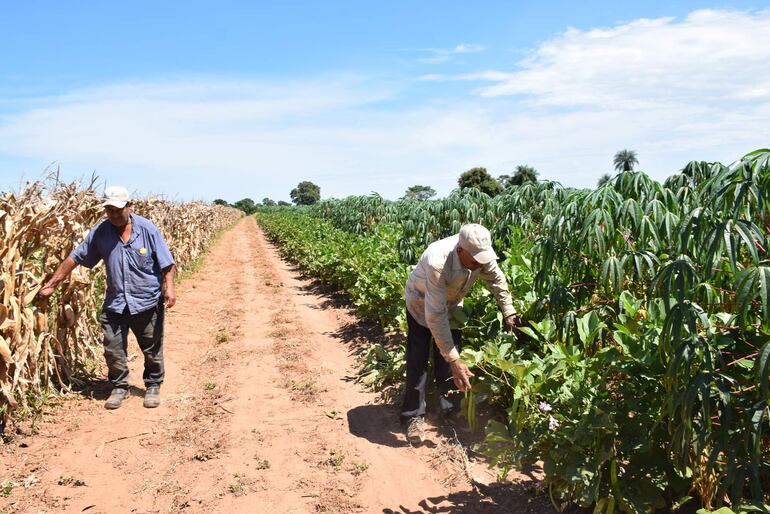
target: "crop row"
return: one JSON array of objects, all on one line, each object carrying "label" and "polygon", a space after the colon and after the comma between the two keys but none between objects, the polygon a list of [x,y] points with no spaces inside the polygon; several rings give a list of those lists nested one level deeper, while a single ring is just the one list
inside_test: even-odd
[{"label": "crop row", "polygon": [[[29,185],[18,194],[5,193],[0,196],[0,347],[0,428],[4,426],[13,410],[23,413],[33,409],[57,387],[68,387],[100,360],[101,331],[97,320],[103,292],[104,267],[100,265],[93,270],[78,267],[63,284],[50,303],[36,301],[36,295],[44,282],[72,249],[103,216],[100,199],[93,188],[57,182],[46,184],[38,182]],[[179,203],[156,199],[134,201],[134,211],[152,220],[166,237],[180,270],[190,267],[219,230],[231,224],[243,214],[234,209],[198,203]]]},{"label": "crop row", "polygon": [[[444,200],[391,202],[375,196],[321,202],[309,214],[331,224],[349,252],[376,252],[387,268],[361,267],[355,280],[385,284],[379,275],[414,262],[426,244],[457,231],[463,222],[480,222],[491,228],[517,303],[529,325],[513,336],[501,332],[497,310],[483,290],[477,290],[466,300],[465,359],[476,368],[478,377],[466,406],[486,401],[505,410],[505,419],[490,421],[483,449],[502,469],[541,461],[554,503],[575,502],[602,511],[644,512],[676,508],[693,499],[707,509],[727,504],[736,509],[765,509],[770,489],[769,372],[770,358],[770,150],[758,150],[727,167],[718,163],[693,162],[662,184],[639,172],[623,172],[597,190],[573,190],[551,182],[528,184],[492,199],[476,191],[457,191]],[[312,253],[328,243],[319,229],[311,242],[303,232],[289,233],[291,225],[307,224],[302,215],[274,213],[276,219],[284,215],[281,244],[306,244],[310,271],[323,277],[323,266]],[[398,313],[383,305],[369,307],[364,299],[363,311],[370,310],[386,324],[396,324]],[[380,233],[388,233],[387,248],[356,246],[357,241],[381,240]],[[390,298],[400,297],[404,282],[387,284]],[[353,257],[365,262],[370,257],[347,254],[332,266]]]},{"label": "crop row", "polygon": [[[285,259],[298,265],[308,274],[339,290],[346,292],[360,315],[378,321],[387,334],[398,332],[405,323],[405,305],[403,295],[403,286],[408,276],[408,266],[400,261],[397,250],[397,231],[384,226],[376,228],[366,235],[356,235],[334,228],[329,222],[312,217],[293,209],[289,210],[264,210],[256,214],[257,220],[270,239],[278,244],[281,254]],[[380,343],[372,345],[366,352],[365,364],[360,372],[361,381],[379,389],[389,384],[399,382],[403,373],[403,349],[397,345],[385,345]]]}]

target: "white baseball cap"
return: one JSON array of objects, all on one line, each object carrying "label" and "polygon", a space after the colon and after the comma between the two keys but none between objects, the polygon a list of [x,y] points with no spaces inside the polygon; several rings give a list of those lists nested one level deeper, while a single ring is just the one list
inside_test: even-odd
[{"label": "white baseball cap", "polygon": [[459,246],[469,253],[475,260],[481,264],[485,264],[498,258],[492,247],[491,240],[491,235],[488,229],[479,224],[466,224],[461,227],[459,234]]},{"label": "white baseball cap", "polygon": [[130,196],[128,191],[126,188],[119,186],[106,187],[103,199],[102,207],[112,206],[121,209],[130,201]]}]

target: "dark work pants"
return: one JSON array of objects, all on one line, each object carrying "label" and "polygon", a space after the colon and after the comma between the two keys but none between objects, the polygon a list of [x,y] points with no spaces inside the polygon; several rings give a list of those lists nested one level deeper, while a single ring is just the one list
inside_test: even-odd
[{"label": "dark work pants", "polygon": [[127,343],[129,329],[133,333],[144,355],[144,369],[143,378],[145,386],[160,385],[164,379],[163,345],[164,307],[162,299],[156,306],[146,311],[131,315],[127,309],[121,314],[110,312],[103,310],[100,319],[104,336],[104,354],[108,368],[108,378],[114,388],[128,389]]},{"label": "dark work pants", "polygon": [[[450,366],[442,356],[432,337],[430,330],[417,322],[407,310],[407,321],[408,327],[406,357],[407,378],[401,413],[402,419],[425,415],[426,405],[425,401],[430,353],[431,346],[433,350],[434,376],[439,397],[440,408],[445,411],[458,408],[459,401],[453,397],[451,401],[448,394],[455,389]],[[459,350],[461,346],[461,330],[451,330],[452,336],[455,345]]]}]

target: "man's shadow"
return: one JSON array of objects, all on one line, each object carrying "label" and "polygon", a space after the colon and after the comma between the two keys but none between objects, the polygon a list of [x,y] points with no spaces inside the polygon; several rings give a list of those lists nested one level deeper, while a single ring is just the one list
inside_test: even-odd
[{"label": "man's shadow", "polygon": [[[423,499],[418,505],[412,506],[400,505],[382,509],[383,514],[494,514],[551,514],[557,512],[547,498],[547,494],[536,494],[534,484],[502,483],[493,483],[488,485],[478,484],[476,489],[465,491],[458,491]],[[589,514],[590,510],[570,508],[563,512],[574,514]]]},{"label": "man's shadow", "polygon": [[[411,446],[403,435],[405,428],[399,421],[397,412],[395,407],[375,404],[355,407],[349,410],[347,414],[349,430],[351,434],[365,439],[373,443],[396,448],[402,448]],[[437,446],[431,440],[425,440],[422,445],[431,448]]]},{"label": "man's shadow", "polygon": [[[84,398],[103,401],[109,397],[113,387],[108,380],[102,379],[100,380],[94,380],[86,382],[82,388],[77,393],[84,397]],[[145,393],[145,389],[130,385],[129,390],[130,395],[142,397]]]}]

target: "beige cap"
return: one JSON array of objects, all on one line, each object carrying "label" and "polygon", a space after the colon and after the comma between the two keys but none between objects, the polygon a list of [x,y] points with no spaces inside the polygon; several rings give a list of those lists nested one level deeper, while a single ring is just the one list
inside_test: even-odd
[{"label": "beige cap", "polygon": [[488,229],[479,224],[467,224],[461,227],[459,234],[459,246],[469,253],[475,260],[481,264],[485,264],[497,259],[497,256],[492,248],[491,239],[491,235]]},{"label": "beige cap", "polygon": [[130,201],[130,196],[128,191],[126,188],[119,186],[106,187],[103,199],[104,199],[102,206],[104,207],[111,206],[121,209]]}]

